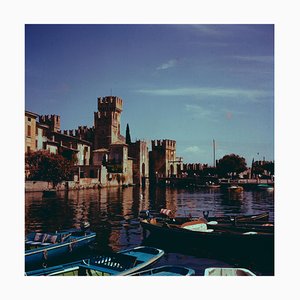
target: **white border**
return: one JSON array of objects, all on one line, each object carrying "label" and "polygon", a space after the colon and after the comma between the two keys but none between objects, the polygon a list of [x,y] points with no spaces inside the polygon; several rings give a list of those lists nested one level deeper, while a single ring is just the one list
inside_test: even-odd
[{"label": "white border", "polygon": [[[293,237],[298,241],[298,234],[292,228],[298,228],[296,212],[299,204],[296,176],[292,169],[298,165],[297,144],[298,111],[295,105],[298,95],[295,89],[298,85],[299,57],[298,8],[295,1],[223,1],[125,1],[36,1],[5,1],[1,9],[1,74],[3,89],[2,105],[6,111],[2,110],[2,126],[3,140],[1,156],[4,163],[1,174],[2,189],[2,225],[4,235],[1,246],[1,276],[3,293],[10,297],[19,296],[23,298],[41,297],[47,299],[70,297],[84,297],[135,298],[150,299],[167,296],[172,298],[203,297],[230,299],[241,298],[246,299],[293,295],[298,277],[296,273],[298,262],[296,242]],[[22,275],[23,257],[20,253],[24,229],[24,185],[23,180],[24,148],[23,144],[24,90],[24,24],[67,24],[110,23],[163,24],[174,23],[189,24],[275,24],[275,122],[276,208],[276,256],[275,277],[229,278],[224,279],[199,277],[175,279],[162,278],[145,280],[129,278],[107,278],[102,280],[95,278],[87,280],[66,278],[53,281],[45,278],[27,278]],[[12,211],[16,211],[16,218],[12,220]]]}]

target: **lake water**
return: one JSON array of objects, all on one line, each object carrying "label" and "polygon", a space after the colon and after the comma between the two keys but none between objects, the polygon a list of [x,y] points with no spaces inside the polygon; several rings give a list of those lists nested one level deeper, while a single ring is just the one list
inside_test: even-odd
[{"label": "lake water", "polygon": [[[91,189],[63,192],[59,192],[55,198],[43,198],[42,193],[37,192],[25,194],[25,234],[32,231],[52,231],[75,227],[79,228],[81,221],[88,221],[91,225],[91,229],[97,233],[97,238],[92,250],[87,250],[96,253],[111,251],[117,251],[143,244],[160,247],[165,250],[165,255],[156,265],[171,264],[183,265],[195,269],[197,275],[203,275],[204,269],[213,266],[232,266],[249,267],[259,275],[273,275],[273,268],[256,267],[231,260],[224,260],[217,257],[203,257],[196,252],[182,247],[172,247],[172,245],[156,244],[151,240],[151,236],[146,238],[140,225],[138,217],[140,210],[149,209],[157,210],[163,207],[175,211],[178,216],[182,216],[190,214],[194,216],[202,216],[202,212],[209,210],[211,215],[234,214],[254,214],[269,211],[271,220],[274,220],[274,191],[245,190],[238,193],[230,193],[221,189],[194,189],[158,188],[154,189],[135,187],[115,188]],[[83,256],[90,253],[82,253]]]}]

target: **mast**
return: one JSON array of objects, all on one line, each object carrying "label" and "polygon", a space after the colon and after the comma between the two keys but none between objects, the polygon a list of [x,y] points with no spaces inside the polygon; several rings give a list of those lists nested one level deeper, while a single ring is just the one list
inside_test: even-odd
[{"label": "mast", "polygon": [[213,138],[213,167],[216,167],[216,163],[215,150],[215,141]]}]

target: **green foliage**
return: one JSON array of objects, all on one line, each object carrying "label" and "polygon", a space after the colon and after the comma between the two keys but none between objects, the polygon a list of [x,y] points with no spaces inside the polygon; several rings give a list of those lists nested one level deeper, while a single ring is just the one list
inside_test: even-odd
[{"label": "green foliage", "polygon": [[271,174],[269,175],[274,175],[274,162],[267,162],[267,163],[263,165],[264,170],[265,170]]},{"label": "green foliage", "polygon": [[127,123],[126,130],[126,144],[130,145],[131,143],[131,139],[129,126]]},{"label": "green foliage", "polygon": [[247,169],[246,164],[245,158],[239,156],[234,154],[229,154],[231,155],[226,155],[221,159],[219,161],[217,166],[218,174],[221,176],[228,176],[229,174],[232,176],[235,174],[239,174]]},{"label": "green foliage", "polygon": [[71,180],[73,173],[72,169],[73,165],[73,161],[71,161],[58,154],[49,153],[48,151],[38,151],[36,152],[31,152],[27,155],[25,160],[27,167],[29,171],[29,175],[28,179],[33,180],[37,180],[51,182],[53,183],[53,186],[55,186],[59,183],[65,180]]},{"label": "green foliage", "polygon": [[123,172],[123,168],[122,165],[118,164],[110,164],[112,163],[108,164],[107,162],[106,167],[108,172],[111,173],[121,173]]},{"label": "green foliage", "polygon": [[267,176],[274,175],[274,162],[264,162],[262,165],[261,163],[257,161],[258,162],[253,162],[252,167],[252,173],[255,175]]}]

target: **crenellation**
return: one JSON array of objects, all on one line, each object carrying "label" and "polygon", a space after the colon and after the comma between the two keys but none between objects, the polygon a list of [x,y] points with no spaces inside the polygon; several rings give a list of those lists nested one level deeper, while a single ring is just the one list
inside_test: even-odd
[{"label": "crenellation", "polygon": [[165,139],[161,140],[153,140],[151,141],[152,149],[156,148],[156,149],[160,148],[165,150],[166,149],[171,150],[175,150],[176,148],[176,141],[172,140]]},{"label": "crenellation", "polygon": [[53,131],[58,132],[60,129],[60,116],[56,115],[40,115],[39,117],[39,121],[40,123],[48,125]]},{"label": "crenellation", "polygon": [[106,96],[104,97],[98,97],[98,111],[116,111],[114,110],[122,111],[123,101],[122,99],[116,96]]}]

